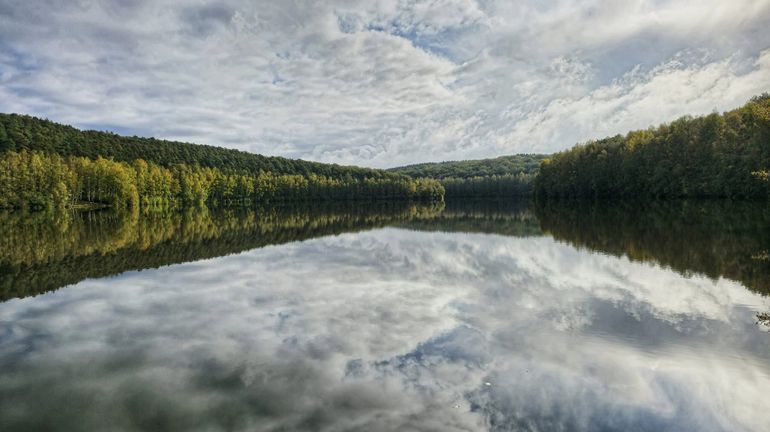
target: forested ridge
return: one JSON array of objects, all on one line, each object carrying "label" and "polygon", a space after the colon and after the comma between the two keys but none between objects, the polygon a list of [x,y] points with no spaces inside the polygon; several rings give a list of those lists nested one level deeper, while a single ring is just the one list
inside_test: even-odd
[{"label": "forested ridge", "polygon": [[24,115],[0,114],[0,208],[41,208],[72,205],[81,201],[116,206],[170,206],[196,204],[223,205],[251,205],[275,201],[389,199],[442,200],[445,194],[450,198],[487,197],[521,197],[534,193],[539,197],[606,198],[767,198],[770,193],[770,95],[764,93],[736,110],[697,117],[686,116],[667,124],[582,144],[553,155],[525,154],[488,159],[418,164],[384,170],[343,166],[252,154],[230,149],[147,138],[124,137],[108,132],[86,131]]},{"label": "forested ridge", "polygon": [[429,179],[415,179],[381,170],[326,164],[251,154],[228,149],[144,138],[124,137],[104,132],[84,131],[28,116],[0,114],[0,208],[28,208],[33,209],[71,206],[81,202],[102,204],[117,207],[164,207],[182,205],[250,205],[280,201],[382,199],[397,199],[442,201],[444,189],[437,181]]},{"label": "forested ridge", "polygon": [[767,198],[770,191],[770,123],[770,94],[763,94],[754,98],[742,107],[722,114],[715,113],[701,117],[686,116],[668,124],[586,143],[556,154],[543,161],[534,187],[537,197],[611,198]]},{"label": "forested ridge", "polygon": [[527,174],[534,174],[538,172],[540,163],[548,155],[532,154],[520,154],[487,159],[414,164],[390,169],[388,171],[406,175],[416,178],[433,178],[437,179],[454,178],[465,178],[499,176],[522,173]]},{"label": "forested ridge", "polygon": [[253,174],[261,171],[275,174],[304,175],[312,174],[329,177],[340,178],[347,176],[357,179],[372,178],[400,178],[396,174],[381,170],[267,156],[214,146],[148,138],[121,136],[113,133],[89,130],[83,131],[73,127],[26,115],[0,113],[0,151],[37,151],[64,156],[76,156],[94,159],[101,157],[130,163],[138,159],[164,167],[170,167],[177,164],[196,165],[202,167],[214,168],[227,172]]},{"label": "forested ridge", "polygon": [[540,164],[547,156],[538,154],[520,154],[489,159],[425,163],[393,168],[388,170],[392,172],[402,174],[418,179],[429,178],[439,180],[445,189],[447,197],[516,197],[530,195],[533,189],[533,182],[539,170]]},{"label": "forested ridge", "polygon": [[82,203],[97,203],[119,208],[144,207],[143,208],[210,205],[217,206],[250,205],[291,201],[380,199],[442,201],[443,189],[437,181],[428,179],[390,178],[336,178],[312,174],[307,175],[293,174],[276,175],[270,172],[261,172],[251,175],[226,172],[213,168],[176,164],[167,169],[140,159],[129,163],[98,157],[94,160],[80,157],[24,151],[20,153],[9,151],[0,154],[0,208],[40,209],[69,207]]}]

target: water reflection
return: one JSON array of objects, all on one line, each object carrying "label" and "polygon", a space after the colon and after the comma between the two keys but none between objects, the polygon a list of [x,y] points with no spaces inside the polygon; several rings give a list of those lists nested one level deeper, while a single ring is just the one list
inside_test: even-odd
[{"label": "water reflection", "polygon": [[[658,257],[659,266],[609,247],[600,253],[537,233],[538,220],[549,233],[557,225],[532,208],[450,208],[387,222],[396,226],[274,245],[227,256],[82,282],[50,294],[0,303],[0,430],[15,430],[737,430],[762,431],[770,421],[765,395],[770,391],[770,345],[768,333],[755,325],[755,314],[770,310],[769,299],[733,280],[713,276],[705,269],[678,269]],[[577,225],[591,212],[571,212],[569,218]]]},{"label": "water reflection", "polygon": [[0,300],[43,293],[89,278],[114,275],[129,270],[144,269],[220,256],[266,246],[317,237],[380,227],[400,221],[423,218],[440,212],[443,207],[397,203],[375,203],[365,206],[357,205],[273,207],[233,211],[210,211],[205,207],[173,212],[143,214],[107,211],[57,214],[0,212]]},{"label": "water reflection", "polygon": [[390,226],[415,230],[496,234],[519,237],[548,235],[577,247],[667,266],[685,275],[702,274],[714,279],[723,277],[738,281],[754,291],[770,295],[770,209],[766,203],[715,201],[678,201],[642,203],[532,205],[528,203],[492,201],[473,201],[436,206],[420,206],[402,203],[367,205],[301,206],[232,211],[210,211],[204,207],[177,212],[142,215],[128,213],[100,212],[49,214],[40,213],[26,214],[0,212],[0,300],[43,293],[92,277],[103,277],[129,271],[211,258],[275,244]]},{"label": "water reflection", "polygon": [[770,206],[763,202],[700,201],[659,201],[642,203],[610,203],[542,205],[537,207],[537,216],[544,231],[555,238],[573,245],[641,261],[658,263],[687,275],[692,273],[703,274],[713,278],[723,277],[739,281],[752,290],[770,295]]}]

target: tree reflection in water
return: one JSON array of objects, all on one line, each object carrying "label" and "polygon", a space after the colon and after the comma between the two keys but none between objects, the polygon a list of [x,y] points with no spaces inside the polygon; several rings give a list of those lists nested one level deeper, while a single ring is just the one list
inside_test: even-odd
[{"label": "tree reflection in water", "polygon": [[389,226],[414,230],[482,233],[521,237],[548,235],[577,247],[668,267],[684,275],[702,274],[714,279],[722,277],[740,282],[753,291],[770,295],[770,213],[765,203],[717,201],[676,201],[633,203],[543,203],[537,204],[494,201],[469,201],[435,205],[391,203],[280,207],[216,211],[201,207],[172,212],[150,213],[101,211],[77,213],[22,213],[0,212],[0,299],[4,300],[47,292],[86,279],[226,255],[266,246],[330,235],[367,230]]}]

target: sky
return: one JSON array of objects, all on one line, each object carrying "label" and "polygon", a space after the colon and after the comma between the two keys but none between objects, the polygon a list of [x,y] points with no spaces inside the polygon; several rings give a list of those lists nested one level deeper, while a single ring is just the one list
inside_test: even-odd
[{"label": "sky", "polygon": [[518,153],[551,153],[582,142],[663,123],[687,114],[698,115],[731,109],[770,89],[770,0],[520,0],[225,1],[123,0],[0,0],[0,112],[25,113],[84,128],[216,145],[265,154],[374,167],[388,167],[421,162],[482,158]]}]

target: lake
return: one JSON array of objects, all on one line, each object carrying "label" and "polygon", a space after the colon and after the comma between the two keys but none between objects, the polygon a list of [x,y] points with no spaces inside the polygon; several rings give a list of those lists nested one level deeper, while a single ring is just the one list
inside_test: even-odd
[{"label": "lake", "polygon": [[767,431],[770,424],[770,297],[770,206],[764,203],[686,202],[539,205],[486,202],[424,206],[401,204],[318,205],[235,211],[196,209],[154,214],[95,212],[56,215],[0,213],[0,429],[4,431],[80,430],[221,431],[303,430],[570,431]]}]

